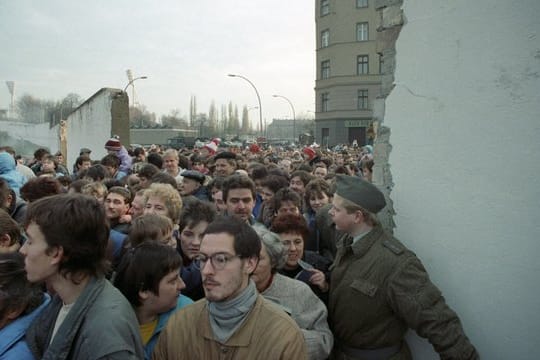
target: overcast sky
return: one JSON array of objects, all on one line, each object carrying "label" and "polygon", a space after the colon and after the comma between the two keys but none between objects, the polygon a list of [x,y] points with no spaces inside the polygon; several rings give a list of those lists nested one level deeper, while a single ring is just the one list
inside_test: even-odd
[{"label": "overcast sky", "polygon": [[[290,107],[286,101],[272,96],[278,94],[288,97],[292,102],[297,114],[314,111],[315,39],[314,0],[202,0],[190,1],[176,0],[146,1],[142,0],[84,1],[52,0],[0,0],[0,80],[14,80],[16,97],[28,93],[40,98],[58,100],[73,91],[86,99],[103,87],[122,88],[127,84],[126,70],[131,68],[135,76],[148,76],[147,80],[135,81],[137,100],[159,116],[177,108],[184,115],[188,115],[190,95],[196,95],[198,112],[207,112],[213,99],[218,107],[231,101],[239,106],[257,107],[257,98],[249,83],[239,78],[226,77],[228,73],[242,74],[253,82],[260,93],[264,117],[269,123],[272,118],[292,118]],[[0,84],[0,108],[8,108],[10,96],[6,84]],[[252,110],[249,117],[253,121],[258,122],[258,110]]]}]

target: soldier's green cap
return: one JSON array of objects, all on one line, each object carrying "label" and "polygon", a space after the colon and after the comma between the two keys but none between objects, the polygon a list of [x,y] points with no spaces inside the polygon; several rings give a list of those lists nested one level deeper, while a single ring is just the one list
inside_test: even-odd
[{"label": "soldier's green cap", "polygon": [[349,176],[340,174],[336,174],[336,194],[343,198],[348,200],[368,211],[372,213],[377,213],[387,205],[383,194],[375,185],[360,178],[355,176]]}]

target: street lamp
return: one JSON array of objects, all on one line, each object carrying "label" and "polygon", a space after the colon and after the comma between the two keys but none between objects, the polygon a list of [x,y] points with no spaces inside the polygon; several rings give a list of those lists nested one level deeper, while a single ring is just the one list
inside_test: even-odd
[{"label": "street lamp", "polygon": [[280,95],[278,95],[274,94],[273,97],[277,98],[281,98],[287,101],[291,107],[293,115],[293,141],[296,142],[296,124],[295,111],[294,107],[292,103],[287,97]]},{"label": "street lamp", "polygon": [[127,88],[131,85],[137,80],[142,79],[147,79],[147,76],[141,76],[136,78],[135,78],[129,81],[127,85],[125,87],[123,91],[126,92]]},{"label": "street lamp", "polygon": [[263,132],[262,111],[262,106],[260,96],[255,86],[250,80],[245,77],[241,75],[235,74],[228,74],[229,77],[238,77],[243,79],[246,81],[252,86],[256,93],[259,105],[259,123],[261,134],[262,136]]}]

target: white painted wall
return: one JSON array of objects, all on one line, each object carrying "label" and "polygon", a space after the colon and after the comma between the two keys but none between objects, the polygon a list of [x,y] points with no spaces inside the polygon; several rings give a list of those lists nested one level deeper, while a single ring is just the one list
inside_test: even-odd
[{"label": "white painted wall", "polygon": [[[24,123],[12,121],[0,121],[0,131],[4,131],[15,140],[25,140],[38,145],[48,148],[53,153],[59,150],[59,147],[58,124],[52,128],[49,127],[49,123],[34,124],[30,123]],[[23,155],[32,156],[32,152],[27,153],[22,149],[16,148],[16,152]],[[12,146],[14,144],[7,144]]]},{"label": "white painted wall", "polygon": [[81,147],[92,149],[91,158],[97,161],[107,154],[104,145],[111,138],[112,116],[111,109],[113,97],[119,90],[106,88],[103,88],[90,98],[73,113],[68,116],[67,121],[67,163],[70,170],[76,159],[79,155]]},{"label": "white painted wall", "polygon": [[[397,41],[396,86],[387,100],[384,124],[392,129],[390,163],[395,185],[391,194],[397,214],[395,235],[419,255],[435,283],[439,285],[448,302],[460,315],[466,332],[478,349],[483,359],[537,359],[540,330],[540,169],[540,0],[507,1],[497,0],[405,0],[403,8],[407,21]],[[425,341],[410,337],[416,359],[438,358]]]}]

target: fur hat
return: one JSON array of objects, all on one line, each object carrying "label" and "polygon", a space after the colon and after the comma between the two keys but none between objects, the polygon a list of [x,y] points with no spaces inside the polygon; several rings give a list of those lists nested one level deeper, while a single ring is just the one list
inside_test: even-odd
[{"label": "fur hat", "polygon": [[121,146],[122,146],[120,142],[119,137],[118,135],[114,135],[113,137],[106,142],[105,147],[108,151],[117,151],[121,150]]}]

